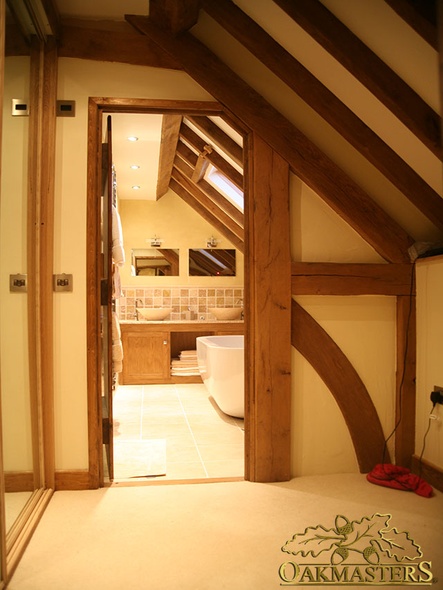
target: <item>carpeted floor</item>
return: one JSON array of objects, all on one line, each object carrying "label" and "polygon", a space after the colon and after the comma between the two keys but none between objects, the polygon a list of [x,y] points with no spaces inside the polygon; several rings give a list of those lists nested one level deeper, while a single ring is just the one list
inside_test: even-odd
[{"label": "carpeted floor", "polygon": [[[339,525],[342,538],[348,539],[376,513],[389,514],[390,537],[404,545],[403,558],[419,544],[422,555],[405,563],[432,562],[433,590],[443,589],[443,494],[438,492],[429,500],[412,493],[383,488],[368,483],[363,475],[348,474],[340,476],[301,477],[285,483],[259,484],[246,481],[173,485],[119,486],[92,491],[55,493],[9,585],[9,590],[170,590],[209,590],[216,589],[245,590],[276,590],[296,579],[293,566],[282,569],[283,575],[289,582],[285,584],[278,571],[283,562],[307,563],[300,554],[292,555],[282,551],[282,547],[296,535],[321,530],[327,537],[336,536]],[[331,551],[309,558],[312,565],[309,573],[303,565],[297,575],[306,583],[320,563],[336,564],[345,554],[331,556]],[[361,551],[353,553],[352,564],[364,556]],[[348,566],[347,577],[356,576],[355,566]],[[321,588],[323,584],[309,583],[310,588]],[[340,565],[351,563],[350,558]],[[378,588],[393,587],[381,584]],[[431,577],[423,573],[422,578]]]}]

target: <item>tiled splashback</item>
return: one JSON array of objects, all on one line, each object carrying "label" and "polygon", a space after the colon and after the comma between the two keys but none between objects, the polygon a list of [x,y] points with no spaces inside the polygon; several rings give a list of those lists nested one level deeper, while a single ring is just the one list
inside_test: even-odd
[{"label": "tiled splashback", "polygon": [[208,312],[208,308],[215,307],[243,307],[244,288],[210,288],[186,287],[156,288],[148,287],[142,288],[122,287],[123,296],[118,300],[117,307],[120,320],[135,320],[136,300],[140,300],[139,307],[167,307],[173,310],[170,316],[171,320],[201,319],[212,320],[216,318]]}]

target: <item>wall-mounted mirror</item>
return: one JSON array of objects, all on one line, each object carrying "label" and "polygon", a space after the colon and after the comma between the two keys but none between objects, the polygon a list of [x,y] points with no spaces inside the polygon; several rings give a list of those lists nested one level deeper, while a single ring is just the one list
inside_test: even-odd
[{"label": "wall-mounted mirror", "polygon": [[131,252],[131,272],[132,276],[179,276],[179,249],[174,249],[151,248],[149,249],[133,249]]},{"label": "wall-mounted mirror", "polygon": [[236,249],[222,249],[211,248],[207,249],[189,249],[189,276],[220,276],[224,277],[236,275]]}]

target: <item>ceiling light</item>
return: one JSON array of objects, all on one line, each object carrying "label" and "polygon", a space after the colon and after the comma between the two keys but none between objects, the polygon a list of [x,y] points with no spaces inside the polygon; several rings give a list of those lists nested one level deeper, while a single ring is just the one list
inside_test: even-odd
[{"label": "ceiling light", "polygon": [[131,187],[133,188],[131,189],[135,190],[139,190],[141,187],[139,185],[135,185]]},{"label": "ceiling light", "polygon": [[134,165],[136,164],[130,166],[130,168],[134,170],[138,169],[141,167],[138,165]]},{"label": "ceiling light", "polygon": [[129,142],[130,141],[133,142],[138,141],[138,137],[134,136],[131,136],[127,138]]}]

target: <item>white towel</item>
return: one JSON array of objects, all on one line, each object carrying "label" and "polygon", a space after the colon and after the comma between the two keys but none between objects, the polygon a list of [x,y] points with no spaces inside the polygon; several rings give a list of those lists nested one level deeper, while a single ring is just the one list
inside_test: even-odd
[{"label": "white towel", "polygon": [[117,342],[121,340],[121,333],[119,321],[118,317],[117,312],[113,311],[112,316],[112,340],[114,344],[117,340]]},{"label": "white towel", "polygon": [[123,359],[123,349],[122,344],[121,342],[117,342],[112,345],[112,359],[113,363],[116,362],[121,362]]},{"label": "white towel", "polygon": [[112,209],[112,257],[115,263],[120,266],[124,265],[125,261],[125,254],[123,244],[123,237],[121,221],[117,208],[113,204]]}]

